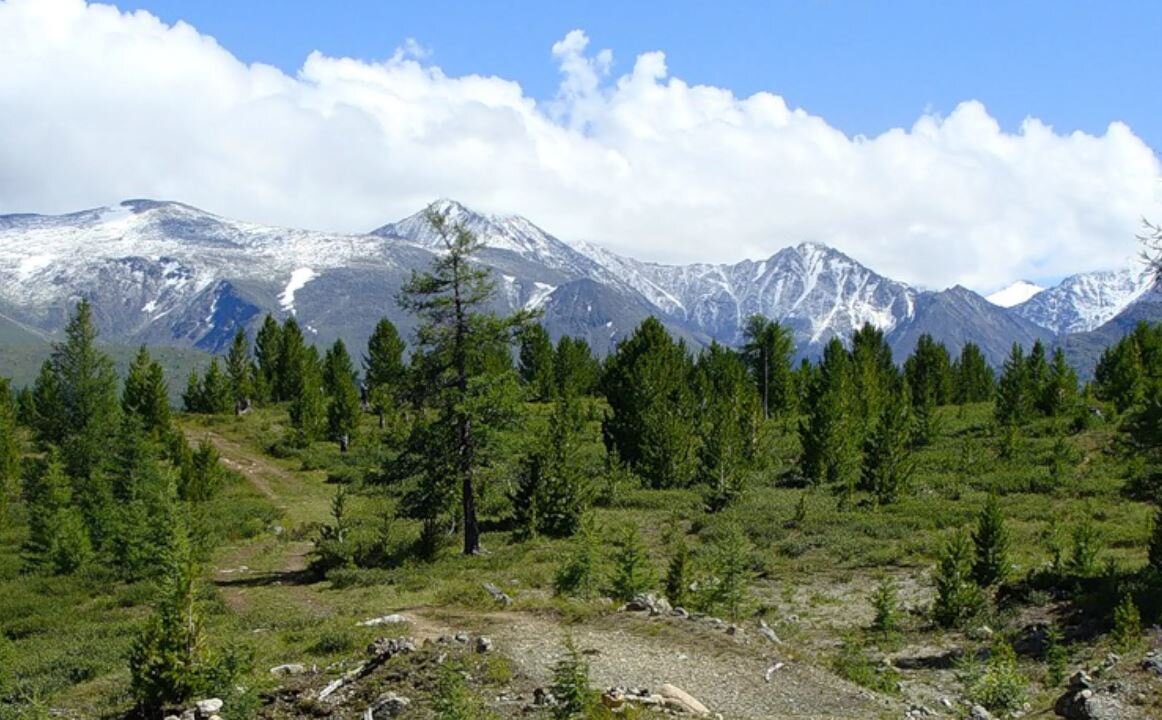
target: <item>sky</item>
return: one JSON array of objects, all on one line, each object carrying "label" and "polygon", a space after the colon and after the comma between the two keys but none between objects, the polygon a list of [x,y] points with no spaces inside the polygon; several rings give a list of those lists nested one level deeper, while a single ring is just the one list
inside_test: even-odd
[{"label": "sky", "polygon": [[724,262],[763,257],[799,241],[825,242],[888,276],[933,288],[961,284],[986,293],[1021,277],[1046,284],[1069,273],[1122,266],[1133,256],[1141,217],[1162,218],[1162,103],[1157,92],[1162,4],[1155,2],[726,2],[409,2],[350,0],[342,3],[127,0],[116,8],[73,0],[0,0],[0,212],[66,212],[140,196],[179,200],[242,220],[339,231],[363,231],[412,213],[436,197],[451,197],[482,211],[522,214],[563,239],[590,241],[636,258],[665,262]]}]

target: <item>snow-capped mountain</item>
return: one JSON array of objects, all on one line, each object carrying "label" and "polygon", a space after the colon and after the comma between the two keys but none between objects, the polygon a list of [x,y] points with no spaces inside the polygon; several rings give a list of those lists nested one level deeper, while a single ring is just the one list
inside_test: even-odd
[{"label": "snow-capped mountain", "polygon": [[1028,300],[1046,288],[1024,280],[1018,280],[1010,285],[986,296],[986,300],[998,306],[1006,308],[1012,307]]},{"label": "snow-capped mountain", "polygon": [[[109,339],[221,351],[238,328],[253,328],[265,313],[295,316],[317,342],[328,343],[341,336],[352,347],[362,346],[378,319],[386,315],[409,335],[414,320],[398,308],[394,297],[412,272],[427,267],[443,246],[420,212],[365,234],[344,235],[273,227],[223,218],[179,203],[132,199],[119,205],[58,216],[0,215],[0,317],[39,334],[59,332],[76,297],[90,298],[102,330]],[[759,313],[791,327],[801,355],[814,355],[832,336],[846,337],[867,321],[885,330],[898,355],[908,352],[920,333],[930,333],[956,351],[963,342],[974,341],[997,363],[1012,343],[1052,337],[1058,328],[1091,327],[1114,315],[1146,287],[1127,273],[1079,275],[1009,310],[960,287],[934,294],[879,275],[844,254],[823,245],[807,243],[782,249],[765,260],[723,264],[664,265],[633,260],[589,243],[563,241],[519,216],[484,215],[448,199],[433,206],[479,236],[486,245],[477,260],[491,271],[499,289],[494,309],[537,308],[552,336],[584,336],[599,354],[608,351],[648,316],[657,315],[675,333],[696,346],[715,340],[736,345],[746,318]]]},{"label": "snow-capped mountain", "polygon": [[1027,300],[1012,307],[1013,311],[1020,316],[1052,331],[1057,335],[1094,330],[1113,318],[1135,302],[1155,284],[1153,278],[1140,267],[1111,271],[1088,272],[1069,276],[1057,285],[1037,293]]}]

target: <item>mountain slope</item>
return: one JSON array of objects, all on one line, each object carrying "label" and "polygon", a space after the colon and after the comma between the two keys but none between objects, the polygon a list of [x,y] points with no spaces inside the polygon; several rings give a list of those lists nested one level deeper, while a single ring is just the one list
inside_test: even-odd
[{"label": "mountain slope", "polygon": [[1006,308],[1015,306],[1028,300],[1046,288],[1024,280],[1018,280],[1012,284],[987,296],[986,300],[998,306]]},{"label": "mountain slope", "polygon": [[922,334],[930,334],[936,340],[945,344],[954,355],[964,344],[971,342],[978,345],[990,364],[1000,367],[1015,341],[1027,349],[1038,339],[1047,342],[1052,341],[1053,333],[990,302],[983,297],[961,286],[956,286],[946,291],[925,293],[918,298],[914,317],[904,322],[888,334],[887,338],[898,361],[910,354]]},{"label": "mountain slope", "polygon": [[1096,329],[1128,307],[1152,285],[1152,280],[1138,269],[1127,268],[1122,270],[1089,272],[1069,276],[1057,285],[1038,293],[1026,301],[1012,307],[1016,314],[1057,334],[1083,332]]}]

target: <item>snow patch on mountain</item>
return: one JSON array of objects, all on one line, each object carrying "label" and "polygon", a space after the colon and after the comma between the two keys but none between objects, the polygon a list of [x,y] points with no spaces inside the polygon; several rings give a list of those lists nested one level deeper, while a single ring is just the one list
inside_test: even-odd
[{"label": "snow patch on mountain", "polygon": [[1154,279],[1139,267],[1083,273],[1067,277],[1058,285],[1040,292],[1028,300],[1013,307],[1013,311],[1028,320],[1059,334],[1090,331],[1110,320],[1139,299],[1154,286]]},{"label": "snow patch on mountain", "polygon": [[1041,291],[1046,290],[1042,286],[1023,280],[1018,280],[1010,285],[986,296],[986,300],[998,306],[1006,308],[1012,307],[1028,300]]},{"label": "snow patch on mountain", "polygon": [[295,269],[292,273],[290,278],[283,291],[279,296],[280,306],[283,311],[295,314],[294,301],[295,293],[312,280],[319,276],[312,268],[304,267]]}]

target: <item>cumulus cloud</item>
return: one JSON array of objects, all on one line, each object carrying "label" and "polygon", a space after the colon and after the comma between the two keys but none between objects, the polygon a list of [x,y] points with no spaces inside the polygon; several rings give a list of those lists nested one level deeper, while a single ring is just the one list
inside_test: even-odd
[{"label": "cumulus cloud", "polygon": [[829,243],[891,277],[939,288],[956,283],[986,291],[1018,277],[1039,278],[1122,264],[1134,251],[1138,219],[1162,216],[1162,168],[1155,153],[1124,124],[1113,121],[1101,135],[1059,132],[1031,117],[1015,132],[1004,132],[982,104],[968,99],[946,116],[925,113],[910,126],[871,137],[851,137],[771,92],[737,98],[729,89],[689,84],[669,74],[663,52],[640,54],[627,73],[613,77],[610,51],[592,51],[585,33],[576,29],[552,45],[545,62],[556,62],[562,79],[556,96],[538,102],[513,81],[495,77],[445,75],[414,39],[380,63],[312,53],[293,77],[269,65],[246,64],[188,24],[166,25],[151,15],[73,0],[10,0],[0,3],[0,212],[64,212],[139,196],[181,200],[224,215],[263,222],[342,231],[368,230],[446,195],[488,212],[518,212],[565,239],[589,240],[637,258],[669,262],[726,261],[767,256],[783,246],[807,240]]}]

